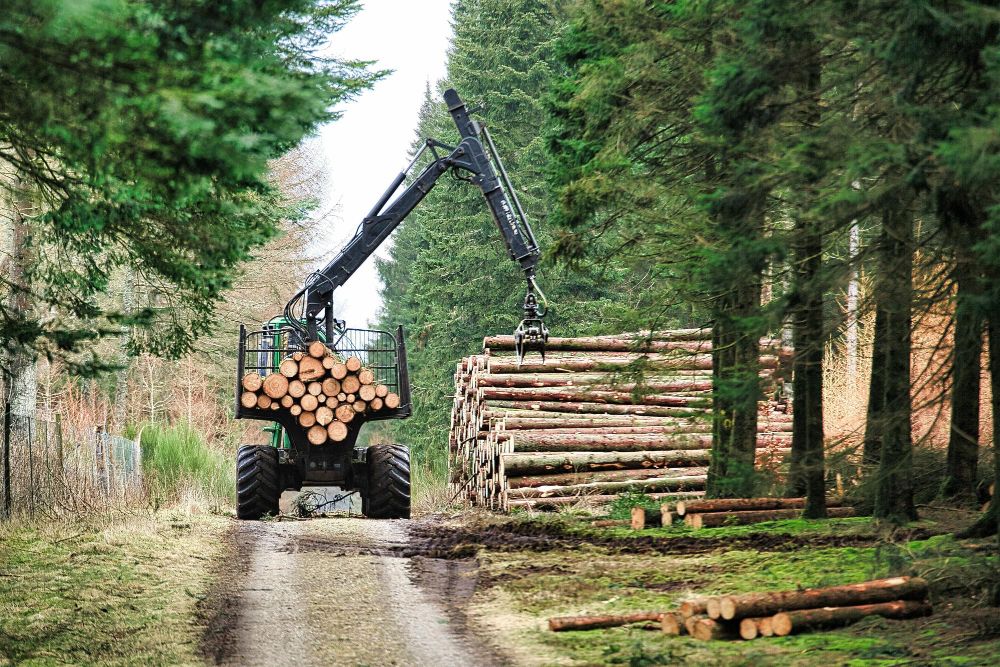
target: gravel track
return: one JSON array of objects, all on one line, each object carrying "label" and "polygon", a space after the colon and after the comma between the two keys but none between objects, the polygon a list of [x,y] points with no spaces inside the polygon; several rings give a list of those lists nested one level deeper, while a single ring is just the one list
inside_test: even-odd
[{"label": "gravel track", "polygon": [[207,657],[219,665],[388,665],[441,667],[504,664],[465,630],[460,606],[475,588],[476,566],[458,567],[432,559],[401,557],[407,550],[406,522],[345,518],[322,518],[303,521],[238,522],[233,530],[234,562],[226,566],[213,602],[204,651]]}]

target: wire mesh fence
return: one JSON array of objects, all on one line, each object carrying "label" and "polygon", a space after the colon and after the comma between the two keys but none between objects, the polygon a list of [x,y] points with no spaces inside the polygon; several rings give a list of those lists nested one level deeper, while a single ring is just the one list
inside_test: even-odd
[{"label": "wire mesh fence", "polygon": [[3,408],[3,427],[0,472],[2,479],[2,502],[0,516],[53,516],[87,512],[114,505],[128,503],[145,495],[139,442],[108,433],[102,425],[85,426],[65,424],[60,414],[47,419],[13,413],[8,403]]}]

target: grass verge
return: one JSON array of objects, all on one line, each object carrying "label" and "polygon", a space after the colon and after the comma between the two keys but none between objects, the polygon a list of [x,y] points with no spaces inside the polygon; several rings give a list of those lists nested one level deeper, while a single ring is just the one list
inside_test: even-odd
[{"label": "grass verge", "polygon": [[[1000,561],[988,551],[972,549],[945,534],[918,540],[884,539],[870,519],[848,519],[825,522],[789,521],[694,531],[680,527],[632,533],[626,529],[592,529],[587,521],[565,517],[527,520],[558,523],[563,531],[585,538],[579,543],[568,539],[566,548],[535,550],[487,550],[480,552],[481,586],[471,613],[484,615],[479,626],[489,629],[487,614],[495,614],[501,600],[507,611],[508,643],[517,642],[522,654],[539,656],[525,664],[603,665],[835,665],[994,665],[1000,663],[1000,609],[988,606],[991,587],[995,586]],[[699,642],[687,637],[668,637],[655,630],[634,627],[580,632],[552,633],[544,625],[549,616],[675,609],[681,600],[692,595],[782,590],[849,583],[897,574],[916,574],[931,581],[934,616],[902,622],[873,618],[850,627],[795,636],[744,641]],[[705,553],[669,552],[670,541],[682,541],[689,547],[691,540],[705,540]],[[638,539],[665,545],[661,553],[629,550]],[[782,536],[794,536],[802,547],[793,549],[780,545]],[[829,535],[853,535],[852,544],[831,543]],[[933,520],[921,523],[923,534],[934,531]],[[727,548],[720,538],[733,539],[734,548]]]},{"label": "grass verge", "polygon": [[161,501],[172,501],[192,496],[201,497],[208,506],[223,505],[227,507],[232,506],[235,489],[235,469],[233,458],[220,449],[208,445],[199,432],[188,424],[180,423],[174,425],[146,424],[141,429],[143,464],[152,497]]},{"label": "grass verge", "polygon": [[43,665],[92,664],[119,666],[201,664],[197,651],[202,629],[198,620],[198,604],[205,597],[212,577],[209,563],[221,557],[224,543],[220,538],[230,524],[225,518],[211,515],[186,515],[179,512],[164,512],[143,517],[130,517],[107,526],[98,522],[0,525],[0,665],[17,664]]}]

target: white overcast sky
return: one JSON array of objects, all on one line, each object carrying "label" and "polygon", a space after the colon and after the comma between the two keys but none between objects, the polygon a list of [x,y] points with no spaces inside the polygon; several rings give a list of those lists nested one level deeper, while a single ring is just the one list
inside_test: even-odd
[{"label": "white overcast sky", "polygon": [[[323,256],[320,266],[328,262],[353,234],[361,220],[397,174],[406,166],[409,147],[414,138],[419,108],[428,82],[433,86],[445,76],[447,51],[451,43],[450,0],[363,0],[362,9],[344,28],[332,37],[330,49],[333,54],[346,58],[376,61],[374,68],[392,70],[391,74],[343,108],[343,117],[320,130],[319,138],[328,176],[325,209],[332,209],[315,236]],[[375,318],[381,306],[378,279],[373,260],[369,260],[335,295],[335,311],[353,327],[364,327]],[[384,245],[379,254],[385,256]]]}]

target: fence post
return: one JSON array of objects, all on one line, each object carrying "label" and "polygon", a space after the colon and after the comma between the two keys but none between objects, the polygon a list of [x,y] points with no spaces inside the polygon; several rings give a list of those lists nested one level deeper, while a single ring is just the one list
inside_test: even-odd
[{"label": "fence post", "polygon": [[9,402],[5,402],[4,407],[3,432],[3,472],[4,516],[9,518],[12,511],[11,477],[10,462],[11,417],[11,407]]}]

